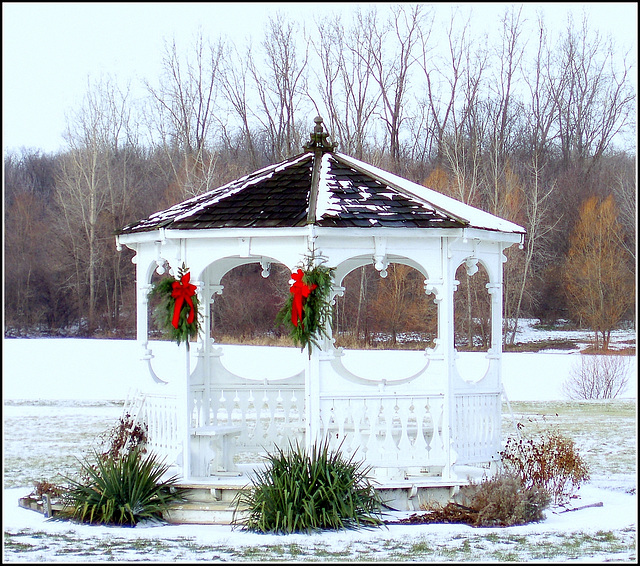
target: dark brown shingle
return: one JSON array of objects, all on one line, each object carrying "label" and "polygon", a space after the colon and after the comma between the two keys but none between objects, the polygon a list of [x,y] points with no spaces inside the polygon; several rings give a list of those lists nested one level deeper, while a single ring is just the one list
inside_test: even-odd
[{"label": "dark brown shingle", "polygon": [[188,230],[239,227],[295,227],[305,225],[308,214],[311,180],[314,159],[327,159],[321,171],[320,185],[322,189],[318,201],[318,214],[314,216],[316,225],[331,227],[458,227],[466,225],[455,217],[438,211],[417,196],[406,193],[342,162],[339,153],[327,152],[322,155],[316,152],[308,151],[276,165],[261,170],[209,192],[176,205],[122,229],[122,234],[166,228]]}]

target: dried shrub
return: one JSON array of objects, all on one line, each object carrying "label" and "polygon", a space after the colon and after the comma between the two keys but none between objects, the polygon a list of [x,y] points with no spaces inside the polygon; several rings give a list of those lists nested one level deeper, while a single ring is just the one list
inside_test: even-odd
[{"label": "dried shrub", "polygon": [[477,517],[474,526],[507,526],[520,525],[544,520],[544,509],[548,507],[550,500],[549,492],[543,487],[535,485],[525,486],[519,477],[506,474],[502,474],[494,478],[483,480],[479,486],[475,486],[475,492],[472,498],[471,508],[477,509]]},{"label": "dried shrub", "polygon": [[46,494],[54,497],[58,497],[62,494],[63,488],[46,480],[34,482],[34,491],[30,495],[38,499],[42,499],[42,496]]},{"label": "dried shrub", "polygon": [[138,450],[141,454],[146,452],[146,444],[148,436],[148,428],[146,423],[136,421],[129,413],[125,413],[114,427],[106,432],[100,437],[102,446],[101,450],[103,457],[117,458],[123,456],[133,450]]},{"label": "dried shrub", "polygon": [[589,479],[589,473],[587,464],[579,454],[573,441],[555,430],[547,430],[533,438],[528,439],[512,436],[507,439],[504,450],[500,453],[503,465],[506,471],[518,477],[526,488],[541,487],[546,488],[552,497],[555,504],[561,504],[567,501],[579,488],[581,484]]},{"label": "dried shrub", "polygon": [[36,502],[42,502],[44,495],[48,495],[52,501],[59,501],[63,495],[65,488],[57,484],[52,483],[46,480],[41,481],[35,481],[33,491],[24,498]]},{"label": "dried shrub", "polygon": [[426,513],[412,515],[399,523],[449,523],[466,524],[478,527],[505,527],[536,522],[544,519],[544,509],[548,507],[551,497],[546,489],[538,486],[525,487],[519,477],[507,474],[501,474],[492,478],[484,478],[480,484],[472,484],[462,489],[466,505],[451,501],[443,507],[436,504],[426,508]]}]

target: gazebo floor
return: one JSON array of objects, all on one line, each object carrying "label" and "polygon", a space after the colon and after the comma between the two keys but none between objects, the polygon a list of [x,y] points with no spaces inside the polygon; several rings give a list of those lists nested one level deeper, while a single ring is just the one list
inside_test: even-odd
[{"label": "gazebo floor", "polygon": [[[172,524],[231,524],[236,510],[235,499],[240,492],[251,487],[251,480],[246,474],[235,476],[214,476],[207,478],[199,478],[177,483],[181,487],[187,489],[187,502],[174,505],[163,517]],[[398,512],[412,512],[419,511],[422,505],[430,503],[439,503],[443,505],[455,499],[461,486],[469,485],[469,479],[444,480],[438,477],[420,477],[416,476],[405,480],[391,480],[375,484],[375,488],[387,506],[391,517]],[[466,477],[474,477],[487,470],[465,467]],[[241,518],[242,508],[236,512],[241,514],[236,518]]]}]

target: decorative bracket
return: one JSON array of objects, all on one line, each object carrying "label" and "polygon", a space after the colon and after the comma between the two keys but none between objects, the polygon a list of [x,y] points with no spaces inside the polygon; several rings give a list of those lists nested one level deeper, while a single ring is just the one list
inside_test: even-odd
[{"label": "decorative bracket", "polygon": [[160,275],[164,274],[166,270],[164,266],[166,261],[162,256],[161,252],[161,248],[164,242],[162,241],[155,241],[156,253],[156,257],[155,261],[156,265],[156,273]]},{"label": "decorative bracket", "polygon": [[344,296],[345,288],[346,287],[335,285],[332,286],[331,299],[331,304],[335,306],[335,298],[340,297]]},{"label": "decorative bracket", "polygon": [[431,283],[428,279],[424,279],[424,286],[425,294],[433,294],[434,298],[433,300],[435,304],[439,304],[442,300],[442,281],[438,281]]},{"label": "decorative bracket", "polygon": [[500,283],[487,283],[485,286],[489,294],[492,295],[495,293],[497,293],[501,290],[502,286]]},{"label": "decorative bracket", "polygon": [[389,263],[386,256],[374,256],[374,266],[377,271],[379,271],[382,278],[386,278],[388,274],[387,269]]},{"label": "decorative bracket", "polygon": [[211,285],[210,284],[209,289],[210,294],[211,292],[210,299],[213,302],[215,299],[215,295],[222,295],[224,287],[224,285]]},{"label": "decorative bracket", "polygon": [[154,356],[151,349],[148,347],[148,343],[146,342],[141,345],[144,349],[144,352],[141,358],[142,361],[146,361],[149,372],[152,378],[155,382],[159,384],[166,385],[168,382],[160,378],[156,373],[152,365],[152,360]]},{"label": "decorative bracket", "polygon": [[152,286],[153,285],[147,284],[143,284],[138,287],[139,295],[139,299],[141,303],[141,304],[146,305],[148,304],[148,299],[149,291],[151,290]]},{"label": "decorative bracket", "polygon": [[478,270],[478,258],[474,257],[468,257],[465,261],[465,268],[468,276],[473,276]]},{"label": "decorative bracket", "polygon": [[380,276],[383,278],[387,277],[387,268],[389,263],[388,259],[386,255],[386,251],[387,239],[383,237],[379,237],[375,236],[374,239],[374,254],[373,258],[374,264],[375,269],[380,272]]}]

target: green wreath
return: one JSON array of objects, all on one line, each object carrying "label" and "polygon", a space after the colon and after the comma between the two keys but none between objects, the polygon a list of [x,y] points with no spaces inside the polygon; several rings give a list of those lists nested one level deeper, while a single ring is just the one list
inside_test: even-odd
[{"label": "green wreath", "polygon": [[331,304],[331,296],[334,268],[330,268],[323,265],[314,265],[313,257],[308,257],[306,263],[306,269],[299,268],[292,276],[293,282],[290,289],[290,295],[282,308],[276,316],[276,326],[282,325],[289,330],[289,334],[293,342],[302,349],[308,348],[309,356],[311,356],[312,345],[319,346],[319,341],[323,336],[328,338],[327,328],[332,325],[333,311]]},{"label": "green wreath", "polygon": [[189,339],[196,339],[201,327],[201,316],[199,310],[199,302],[196,292],[196,286],[190,283],[190,273],[183,263],[179,270],[177,279],[171,276],[162,279],[153,285],[149,293],[149,298],[159,298],[159,302],[154,311],[154,319],[159,328],[173,341],[180,345],[183,341],[189,349]]}]

